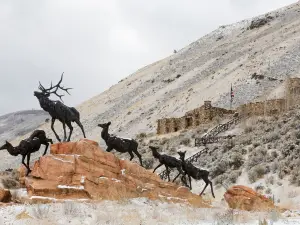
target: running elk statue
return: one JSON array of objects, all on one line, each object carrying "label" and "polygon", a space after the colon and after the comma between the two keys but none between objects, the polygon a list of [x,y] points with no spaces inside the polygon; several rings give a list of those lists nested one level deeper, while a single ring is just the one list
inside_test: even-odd
[{"label": "running elk statue", "polygon": [[107,122],[109,123],[99,124],[97,125],[102,128],[101,136],[102,138],[105,142],[107,146],[107,147],[106,151],[109,152],[113,150],[114,149],[119,152],[122,153],[126,153],[127,151],[130,155],[131,156],[130,161],[134,158],[134,154],[133,153],[139,158],[140,164],[143,168],[142,160],[141,156],[137,150],[138,146],[138,142],[133,139],[123,138],[112,135],[108,133],[109,126],[111,125],[111,122]]},{"label": "running elk statue", "polygon": [[[170,181],[170,179],[169,172],[170,174],[169,168],[177,168],[178,172],[179,170],[179,176],[181,173],[184,177],[184,173],[182,169],[182,162],[174,157],[163,154],[161,154],[157,151],[159,147],[149,146],[150,150],[151,149],[153,157],[159,160],[159,165],[153,170],[153,174],[160,166],[165,165],[166,171],[168,177],[168,181]],[[182,179],[182,182],[187,186],[186,182]],[[172,182],[174,182],[177,177],[175,178],[174,178]]]},{"label": "running elk statue", "polygon": [[[47,152],[47,151],[49,144],[48,142],[53,143],[52,140],[47,138],[45,132],[42,130],[35,130],[30,136],[30,137],[26,139],[21,141],[18,146],[14,147],[12,144],[7,141],[4,145],[0,147],[0,151],[6,149],[9,153],[10,155],[15,156],[22,155],[22,163],[27,169],[26,177],[31,171],[29,166],[30,162],[30,154],[39,150],[42,144],[46,146],[45,151],[44,149],[43,157]],[[25,158],[27,155],[27,164],[25,164]]]},{"label": "running elk statue", "polygon": [[[60,101],[54,101],[49,99],[50,95],[54,94],[62,100],[63,95],[60,95],[56,92],[60,89],[70,94],[68,90],[73,88],[65,88],[60,85],[63,79],[63,73],[62,73],[60,81],[54,86],[51,84],[50,88],[44,88],[39,81],[39,91],[35,91],[34,94],[37,98],[41,107],[44,111],[48,112],[52,118],[51,123],[51,128],[55,135],[58,141],[61,142],[61,140],[58,135],[54,129],[54,124],[57,118],[62,124],[64,132],[64,137],[63,141],[68,141],[69,143],[73,131],[72,122],[75,122],[81,128],[84,138],[86,138],[85,132],[83,126],[80,121],[80,115],[78,111],[73,107],[69,107],[65,105]],[[67,140],[66,129],[66,125],[68,126],[70,131]]]},{"label": "running elk statue", "polygon": [[206,184],[200,195],[201,196],[208,185],[212,186],[211,187],[212,196],[215,198],[215,196],[213,190],[212,182],[210,181],[208,177],[209,173],[207,170],[202,170],[194,166],[190,163],[185,161],[185,157],[186,151],[183,152],[179,151],[178,153],[180,157],[182,164],[182,168],[184,172],[184,173],[188,175],[190,185],[190,189],[192,189],[191,181],[191,177],[197,180],[203,179],[203,180]]}]

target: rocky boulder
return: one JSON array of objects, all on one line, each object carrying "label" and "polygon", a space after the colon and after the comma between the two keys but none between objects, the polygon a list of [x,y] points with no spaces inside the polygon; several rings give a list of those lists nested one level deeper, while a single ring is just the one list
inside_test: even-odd
[{"label": "rocky boulder", "polygon": [[12,196],[9,190],[4,189],[0,189],[0,202],[4,203],[8,203],[11,202],[12,198]]},{"label": "rocky boulder", "polygon": [[243,210],[252,211],[262,211],[277,208],[271,200],[260,194],[256,192],[252,189],[248,187],[240,185],[237,185],[230,188],[225,192],[224,197],[230,208]]},{"label": "rocky boulder", "polygon": [[138,164],[125,160],[121,160],[111,153],[102,150],[98,145],[98,143],[87,139],[83,139],[77,142],[58,143],[51,145],[50,154],[42,157],[34,163],[30,176],[25,178],[25,183],[29,197],[43,200],[56,201],[60,199],[111,200],[116,200],[128,198],[146,197],[153,200],[157,199],[170,202],[186,203],[199,207],[210,207],[209,203],[205,201],[199,196],[191,192],[185,187],[180,187],[172,183],[162,181],[159,176],[151,171],[139,166]]}]

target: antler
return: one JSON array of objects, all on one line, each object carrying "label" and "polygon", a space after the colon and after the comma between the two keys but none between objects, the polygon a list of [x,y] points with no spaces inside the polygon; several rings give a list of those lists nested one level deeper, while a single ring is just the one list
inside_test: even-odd
[{"label": "antler", "polygon": [[[40,82],[39,83],[39,89],[44,93],[50,94],[54,94],[60,98],[61,100],[62,101],[63,101],[62,98],[64,95],[60,95],[57,93],[58,89],[60,89],[66,92],[70,95],[71,94],[67,91],[74,88],[65,88],[62,86],[60,86],[63,79],[63,77],[64,71],[61,76],[61,78],[58,83],[54,86],[53,87],[52,82],[51,80],[51,84],[50,88],[46,89],[42,86]],[[55,89],[54,91],[50,91],[54,89]]]}]

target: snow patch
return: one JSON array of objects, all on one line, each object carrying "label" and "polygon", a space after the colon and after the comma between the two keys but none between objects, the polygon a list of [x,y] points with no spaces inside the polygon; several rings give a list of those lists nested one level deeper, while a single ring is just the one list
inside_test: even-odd
[{"label": "snow patch", "polygon": [[122,169],[121,172],[122,175],[125,175],[125,169]]},{"label": "snow patch", "polygon": [[120,180],[113,178],[111,179],[116,182],[122,182]]},{"label": "snow patch", "polygon": [[85,176],[82,176],[80,182],[82,184],[84,184],[85,180]]},{"label": "snow patch", "polygon": [[52,156],[53,159],[64,162],[65,163],[74,163],[72,161],[66,160]]},{"label": "snow patch", "polygon": [[57,188],[64,189],[76,189],[83,190],[84,188],[85,187],[81,185],[79,186],[72,186],[62,185],[58,185]]},{"label": "snow patch", "polygon": [[57,201],[57,199],[55,198],[40,196],[31,196],[30,199],[45,199],[53,201]]}]

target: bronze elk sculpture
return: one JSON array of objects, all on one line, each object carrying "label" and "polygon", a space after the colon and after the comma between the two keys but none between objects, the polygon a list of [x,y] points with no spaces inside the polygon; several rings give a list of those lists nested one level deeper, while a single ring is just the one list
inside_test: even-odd
[{"label": "bronze elk sculpture", "polygon": [[[12,144],[7,141],[4,145],[0,147],[0,151],[6,149],[9,153],[10,155],[15,156],[22,155],[22,163],[27,169],[26,177],[27,176],[31,171],[29,166],[31,153],[35,152],[39,150],[42,144],[46,146],[45,151],[44,149],[43,157],[47,152],[48,147],[49,145],[49,141],[52,145],[53,144],[52,140],[46,137],[45,131],[41,130],[35,130],[30,136],[30,137],[26,139],[21,141],[18,146],[14,147]],[[27,164],[25,163],[25,159],[27,156]]]},{"label": "bronze elk sculpture", "polygon": [[124,153],[128,152],[130,156],[130,162],[134,157],[134,152],[136,156],[137,156],[140,162],[140,164],[143,168],[142,159],[142,158],[140,154],[137,149],[138,149],[138,143],[136,140],[132,139],[124,138],[113,135],[108,132],[111,122],[107,122],[109,123],[98,124],[98,126],[102,128],[101,135],[102,139],[106,142],[107,147],[106,151],[109,152],[113,150],[114,149],[120,153]]},{"label": "bronze elk sculpture", "polygon": [[[57,92],[59,89],[71,94],[67,91],[73,88],[65,88],[60,85],[63,79],[63,72],[60,80],[57,84],[53,86],[51,81],[51,88],[44,88],[39,81],[39,91],[34,91],[34,96],[36,96],[42,109],[50,114],[51,118],[51,128],[55,135],[58,141],[61,142],[61,140],[58,135],[54,129],[54,124],[57,119],[62,123],[64,132],[64,137],[63,141],[69,142],[73,131],[72,122],[74,122],[81,128],[84,138],[86,138],[85,132],[83,126],[80,121],[80,113],[73,107],[69,107],[65,105],[61,102],[63,95],[59,95]],[[48,99],[52,93],[59,97],[61,101],[56,101]],[[67,140],[66,129],[66,124],[70,131]]]},{"label": "bronze elk sculpture", "polygon": [[[203,170],[196,167],[190,163],[185,161],[185,157],[186,151],[183,152],[179,151],[180,152],[176,152],[179,154],[181,162],[182,162],[182,168],[184,172],[184,173],[188,175],[190,185],[190,189],[192,189],[191,181],[191,177],[195,179],[196,180],[201,180],[201,179],[205,182],[205,186],[201,193],[200,192],[200,196],[202,195],[208,185],[210,185],[211,189],[212,196],[215,198],[215,197],[211,180],[209,180],[208,175],[209,177],[209,173],[207,170]],[[176,176],[175,180],[177,178]]]}]

